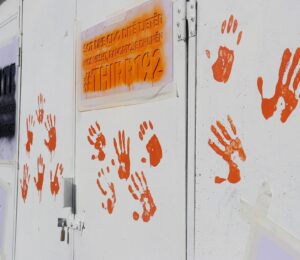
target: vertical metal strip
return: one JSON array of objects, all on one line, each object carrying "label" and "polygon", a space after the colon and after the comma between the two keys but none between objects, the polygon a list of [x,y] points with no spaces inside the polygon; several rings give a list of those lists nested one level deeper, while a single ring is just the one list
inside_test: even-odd
[{"label": "vertical metal strip", "polygon": [[197,46],[196,27],[196,12],[197,8],[196,4],[196,0],[191,0],[187,2],[187,56],[188,60],[187,65],[187,81],[188,79],[187,88],[187,238],[187,254],[186,256],[187,260],[193,260],[195,257],[195,184],[196,162],[196,77],[197,59],[196,50]]}]

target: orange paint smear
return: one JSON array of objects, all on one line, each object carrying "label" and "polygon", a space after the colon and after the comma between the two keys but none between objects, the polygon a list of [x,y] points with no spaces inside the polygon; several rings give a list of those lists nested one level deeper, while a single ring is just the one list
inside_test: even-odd
[{"label": "orange paint smear", "polygon": [[[220,82],[225,83],[229,80],[234,62],[234,50],[229,49],[225,46],[220,46],[218,51],[218,55],[217,59],[213,65],[212,66],[213,76],[216,81]],[[238,21],[233,17],[235,16],[231,15],[227,23],[226,20],[222,22],[221,31],[222,35],[225,31],[226,25],[227,24],[227,30],[226,30],[228,34],[232,32],[235,35],[238,25]],[[242,38],[242,32],[241,30],[238,34],[237,41],[237,45],[239,45]],[[208,58],[210,58],[210,52],[209,55],[207,54]]]},{"label": "orange paint smear", "polygon": [[37,160],[37,167],[38,173],[37,180],[35,176],[34,178],[34,182],[39,195],[39,200],[41,203],[42,195],[43,184],[44,178],[45,168],[45,164],[44,164],[42,155],[40,155]]},{"label": "orange paint smear", "polygon": [[[298,104],[299,97],[297,97],[295,92],[298,88],[300,80],[300,69],[295,76],[295,70],[299,64],[300,54],[300,48],[297,48],[292,61],[290,68],[289,65],[291,60],[292,54],[289,48],[286,48],[282,56],[282,59],[278,75],[278,81],[275,88],[275,92],[272,98],[265,98],[263,95],[263,78],[261,77],[258,78],[257,83],[258,89],[262,99],[261,104],[262,113],[266,120],[273,116],[273,115],[277,109],[277,105],[280,97],[283,98],[285,106],[281,113],[281,122],[285,123],[297,106]],[[290,87],[291,82],[294,75],[293,88]],[[285,83],[284,78],[287,72]],[[288,74],[287,71],[288,67],[289,67]]]},{"label": "orange paint smear", "polygon": [[133,83],[148,82],[153,83],[158,82],[162,79],[166,71],[166,60],[164,52],[165,15],[162,7],[157,6],[150,12],[146,12],[115,29],[105,34],[96,37],[83,43],[82,51],[83,93],[94,92],[102,92],[123,86],[131,87]]},{"label": "orange paint smear", "polygon": [[[129,185],[128,188],[129,191],[135,200],[139,201],[141,204],[143,209],[142,216],[142,220],[145,222],[149,222],[151,218],[152,217],[153,217],[157,209],[155,204],[151,193],[147,184],[147,181],[143,172],[139,173],[135,171],[135,175],[131,175],[131,180],[132,184]],[[136,222],[139,218],[140,214],[134,211],[133,216],[133,218]]]},{"label": "orange paint smear", "polygon": [[[239,157],[242,161],[246,161],[246,155],[243,148],[240,140],[238,137],[232,138],[228,132],[225,127],[220,121],[216,121],[216,126],[217,124],[218,129],[213,125],[211,125],[211,130],[213,134],[214,134],[218,141],[224,148],[223,150],[216,145],[210,138],[208,143],[211,148],[228,163],[229,168],[229,172],[227,177],[227,181],[231,183],[236,183],[240,181],[240,171],[238,165],[234,162],[232,158],[233,154],[237,152]],[[230,125],[232,131],[236,136],[236,128],[230,116],[228,114],[227,119]],[[224,178],[217,176],[214,182],[219,184],[224,182],[225,180]]]},{"label": "orange paint smear", "polygon": [[29,155],[30,153],[31,147],[33,143],[33,132],[32,130],[35,125],[35,122],[32,115],[29,115],[26,120],[27,137],[27,141],[25,147],[26,147],[26,151]]},{"label": "orange paint smear", "polygon": [[21,192],[21,194],[24,202],[25,204],[26,200],[28,192],[28,187],[30,179],[29,170],[29,168],[27,164],[26,163],[23,167],[23,179],[20,180]]},{"label": "orange paint smear", "polygon": [[124,179],[126,180],[129,178],[130,174],[130,139],[128,136],[127,141],[127,145],[126,143],[126,139],[124,129],[121,133],[121,131],[118,132],[118,144],[116,138],[114,138],[114,142],[115,152],[116,152],[119,164],[118,174],[120,179]]},{"label": "orange paint smear", "polygon": [[95,125],[96,126],[91,125],[88,130],[89,134],[87,137],[88,141],[94,148],[97,152],[97,154],[93,154],[91,158],[92,160],[96,160],[103,161],[105,158],[105,154],[104,149],[106,145],[106,139],[102,132],[101,133],[100,125],[96,120]]},{"label": "orange paint smear", "polygon": [[58,177],[59,175],[62,176],[63,172],[63,165],[58,163],[57,162],[55,174],[53,180],[52,177],[52,171],[50,171],[50,189],[52,196],[56,197],[59,192],[60,188],[60,185]]},{"label": "orange paint smear", "polygon": [[209,50],[206,50],[205,52],[208,59],[212,58],[211,57],[211,54]]}]

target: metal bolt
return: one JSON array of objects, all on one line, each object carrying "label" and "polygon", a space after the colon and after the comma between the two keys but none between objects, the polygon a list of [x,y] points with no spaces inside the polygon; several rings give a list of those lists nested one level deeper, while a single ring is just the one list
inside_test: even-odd
[{"label": "metal bolt", "polygon": [[178,9],[178,14],[182,13],[181,12],[181,9]]},{"label": "metal bolt", "polygon": [[194,7],[194,5],[191,5],[191,9],[195,8]]},{"label": "metal bolt", "polygon": [[193,23],[195,21],[194,17],[192,17],[191,20]]}]

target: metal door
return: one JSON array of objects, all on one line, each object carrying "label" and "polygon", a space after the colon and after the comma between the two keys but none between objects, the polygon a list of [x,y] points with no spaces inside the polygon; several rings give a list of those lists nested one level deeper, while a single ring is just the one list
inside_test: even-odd
[{"label": "metal door", "polygon": [[278,247],[287,248],[295,244],[299,246],[300,233],[298,200],[299,194],[299,145],[295,140],[299,140],[299,109],[298,105],[299,65],[299,32],[298,19],[299,1],[263,1],[257,0],[244,2],[232,0],[228,1],[211,0],[213,1],[198,0],[197,70],[196,149],[196,259],[274,259],[270,256],[262,258],[257,255],[260,248],[270,252],[276,249],[268,250],[258,234],[263,234],[275,241]]},{"label": "metal door", "polygon": [[73,259],[73,233],[64,227],[64,238],[62,232],[62,228],[58,228],[58,218],[68,218],[71,214],[70,208],[63,208],[63,179],[74,176],[74,126],[75,122],[74,103],[74,87],[75,83],[74,70],[74,28],[75,6],[74,1],[33,1],[23,1],[22,75],[21,80],[22,85],[20,127],[19,162],[19,181],[17,231],[16,248],[16,258],[21,260],[28,259]]},{"label": "metal door", "polygon": [[[173,66],[173,79],[172,84],[175,94],[163,99],[155,99],[133,100],[130,105],[82,112],[77,105],[76,128],[76,158],[77,214],[84,223],[85,228],[81,233],[75,234],[75,259],[126,259],[130,260],[149,259],[185,259],[186,255],[186,107],[186,82],[187,78],[186,69],[187,53],[184,39],[185,19],[185,6],[183,1],[172,1],[172,8],[173,20],[169,29],[173,32],[173,44],[164,48],[173,48],[173,61],[167,66]],[[121,21],[125,11],[140,5],[141,1],[129,1],[121,0],[105,3],[94,0],[77,0],[77,14],[79,33],[95,25],[109,17],[115,16],[116,23]],[[152,163],[148,156],[147,144],[154,135],[157,139],[161,147],[161,161]],[[142,213],[143,209],[138,190],[151,192],[155,208],[148,217]],[[130,177],[119,178],[118,169],[122,159],[118,158],[118,154],[124,153],[130,156]],[[133,185],[134,179],[139,186]],[[76,62],[81,66],[81,60]],[[144,15],[142,10],[139,15]],[[183,30],[181,34],[179,27]]]}]

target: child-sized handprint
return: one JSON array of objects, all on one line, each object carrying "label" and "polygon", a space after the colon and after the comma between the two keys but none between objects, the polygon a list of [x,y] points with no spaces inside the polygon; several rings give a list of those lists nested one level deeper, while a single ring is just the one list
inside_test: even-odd
[{"label": "child-sized handprint", "polygon": [[120,179],[128,179],[130,175],[130,139],[128,136],[127,141],[127,145],[126,147],[125,133],[123,129],[122,134],[120,130],[118,133],[119,141],[119,149],[118,146],[116,139],[114,137],[114,145],[115,149],[118,159],[119,165],[118,174]]},{"label": "child-sized handprint", "polygon": [[108,211],[109,214],[112,214],[116,201],[116,196],[114,184],[115,183],[107,181],[107,179],[106,175],[109,174],[109,169],[107,166],[106,172],[106,174],[102,168],[100,172],[98,172],[98,174],[97,183],[98,187],[101,192],[101,194],[105,197],[106,201],[107,202],[102,202],[102,208]]},{"label": "child-sized handprint", "polygon": [[[210,138],[208,143],[211,148],[227,162],[229,167],[229,171],[227,179],[230,183],[236,183],[240,181],[240,171],[238,166],[233,160],[233,155],[236,151],[239,157],[242,161],[246,161],[246,155],[243,149],[240,139],[237,136],[234,140],[228,132],[225,127],[220,121],[216,121],[216,124],[219,130],[214,126],[211,126],[211,130],[221,145],[224,146],[224,150],[220,149]],[[237,133],[236,128],[230,116],[228,114],[227,119],[230,125],[232,131],[235,137]],[[221,177],[216,176],[215,179],[215,183],[223,183],[226,179]]]},{"label": "child-sized handprint", "polygon": [[56,147],[56,118],[54,114],[53,119],[51,114],[50,114],[48,115],[47,116],[47,122],[45,122],[45,127],[48,132],[48,142],[45,138],[44,142],[46,146],[50,152],[51,154],[55,151]]},{"label": "child-sized handprint", "polygon": [[106,145],[106,139],[102,132],[101,132],[99,123],[96,120],[95,124],[95,128],[92,124],[89,128],[89,134],[87,137],[87,138],[89,142],[94,148],[97,152],[97,154],[95,155],[93,154],[91,158],[93,160],[98,159],[99,161],[103,161],[105,158],[104,148]]},{"label": "child-sized handprint", "polygon": [[[147,138],[148,141],[146,145],[146,148],[149,155],[150,165],[154,167],[156,167],[160,162],[162,158],[162,150],[160,142],[157,136],[153,132],[153,125],[151,121],[148,122],[148,124],[145,120],[140,126],[139,137],[141,141],[145,140],[149,132],[149,139]],[[146,158],[144,157],[140,160],[144,163],[146,162]]]},{"label": "child-sized handprint", "polygon": [[27,164],[26,163],[23,167],[23,179],[20,180],[21,190],[22,197],[25,204],[26,200],[28,191],[29,180],[30,182],[29,168]]},{"label": "child-sized handprint", "polygon": [[41,202],[42,197],[42,193],[44,177],[45,169],[45,164],[44,164],[42,155],[40,155],[37,160],[37,169],[38,173],[37,180],[35,176],[34,179],[34,181],[39,195],[39,199]]},{"label": "child-sized handprint", "polygon": [[[213,76],[216,81],[225,83],[229,80],[234,61],[234,50],[228,48],[228,47],[224,46],[220,46],[218,52],[218,57],[214,64],[213,63],[212,68]],[[221,32],[223,36],[225,32],[229,35],[235,35],[238,26],[238,22],[234,17],[232,14],[228,20],[228,22],[224,20],[221,27]],[[236,45],[239,45],[240,42],[242,37],[242,31],[240,31],[237,36]],[[209,59],[210,57],[210,51],[206,49],[206,54]]]},{"label": "child-sized handprint", "polygon": [[44,113],[44,105],[46,100],[45,99],[41,93],[38,97],[38,109],[36,111],[36,115],[38,123],[41,124],[43,123]]},{"label": "child-sized handprint", "polygon": [[[143,209],[142,218],[144,222],[149,222],[150,218],[153,217],[157,209],[155,204],[151,193],[148,186],[147,181],[143,172],[143,170],[141,173],[135,172],[135,175],[131,174],[131,178],[132,186],[130,183],[128,187],[130,193],[132,194],[133,198],[141,203]],[[133,214],[133,219],[137,221],[139,219],[140,215],[136,210]]]},{"label": "child-sized handprint", "polygon": [[297,72],[294,78],[293,85],[292,89],[290,89],[290,85],[296,69],[299,64],[300,56],[300,48],[297,49],[293,57],[293,59],[286,76],[286,72],[290,63],[292,55],[291,51],[287,47],[283,54],[281,63],[278,75],[278,80],[273,97],[269,98],[264,98],[263,93],[263,78],[259,77],[257,81],[257,85],[262,99],[261,105],[262,113],[266,120],[273,116],[280,97],[284,99],[285,106],[281,113],[281,122],[285,123],[291,114],[297,106],[299,98],[296,94],[296,91],[300,82],[300,68]]},{"label": "child-sized handprint", "polygon": [[33,143],[33,128],[35,125],[35,121],[32,115],[29,115],[26,120],[27,139],[26,146],[26,151],[29,155],[30,154],[31,146]]},{"label": "child-sized handprint", "polygon": [[58,179],[59,174],[61,177],[63,173],[63,165],[59,163],[57,163],[56,168],[55,174],[53,180],[52,177],[52,171],[50,171],[50,186],[51,194],[55,197],[59,192],[60,188],[59,177]]}]

